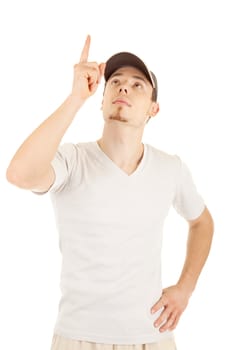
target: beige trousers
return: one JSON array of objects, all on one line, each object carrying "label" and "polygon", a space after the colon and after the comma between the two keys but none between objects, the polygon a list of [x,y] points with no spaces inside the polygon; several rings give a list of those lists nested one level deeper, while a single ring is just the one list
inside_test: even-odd
[{"label": "beige trousers", "polygon": [[97,343],[85,341],[76,340],[65,338],[56,334],[54,334],[52,341],[51,350],[176,350],[176,346],[173,339],[169,339],[163,340],[157,343],[137,344],[127,345],[113,344],[107,344]]}]

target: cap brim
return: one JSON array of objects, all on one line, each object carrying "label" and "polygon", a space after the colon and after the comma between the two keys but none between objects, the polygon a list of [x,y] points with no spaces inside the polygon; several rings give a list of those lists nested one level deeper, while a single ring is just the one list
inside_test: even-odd
[{"label": "cap brim", "polygon": [[119,53],[114,55],[107,60],[104,75],[106,82],[110,78],[113,73],[120,68],[126,66],[130,66],[134,67],[142,72],[151,84],[153,88],[156,88],[156,83],[153,78],[151,73],[148,69],[144,62],[138,57],[135,55],[128,52],[121,52]]}]

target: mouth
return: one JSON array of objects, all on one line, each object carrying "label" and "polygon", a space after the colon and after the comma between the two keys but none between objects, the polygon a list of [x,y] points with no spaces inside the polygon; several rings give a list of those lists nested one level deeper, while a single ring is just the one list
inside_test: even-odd
[{"label": "mouth", "polygon": [[125,100],[123,99],[117,99],[113,101],[113,104],[117,104],[124,105],[130,107],[131,107],[131,104]]}]

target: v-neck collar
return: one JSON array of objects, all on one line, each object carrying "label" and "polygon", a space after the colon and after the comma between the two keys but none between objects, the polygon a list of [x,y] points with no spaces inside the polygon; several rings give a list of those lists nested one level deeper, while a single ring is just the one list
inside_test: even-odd
[{"label": "v-neck collar", "polygon": [[147,155],[147,144],[143,143],[144,149],[143,155],[141,160],[136,169],[130,174],[128,174],[115,163],[100,147],[97,141],[93,141],[92,143],[93,145],[96,149],[99,155],[106,165],[109,166],[123,176],[127,178],[131,178],[136,176],[137,174],[141,172],[141,171],[144,167]]}]

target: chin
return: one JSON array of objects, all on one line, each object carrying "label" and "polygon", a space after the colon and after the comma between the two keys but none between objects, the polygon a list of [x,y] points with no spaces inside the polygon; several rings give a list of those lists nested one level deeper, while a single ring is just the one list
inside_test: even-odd
[{"label": "chin", "polygon": [[117,115],[110,115],[109,118],[109,120],[114,120],[122,122],[127,122],[127,118],[126,120],[124,117]]}]

